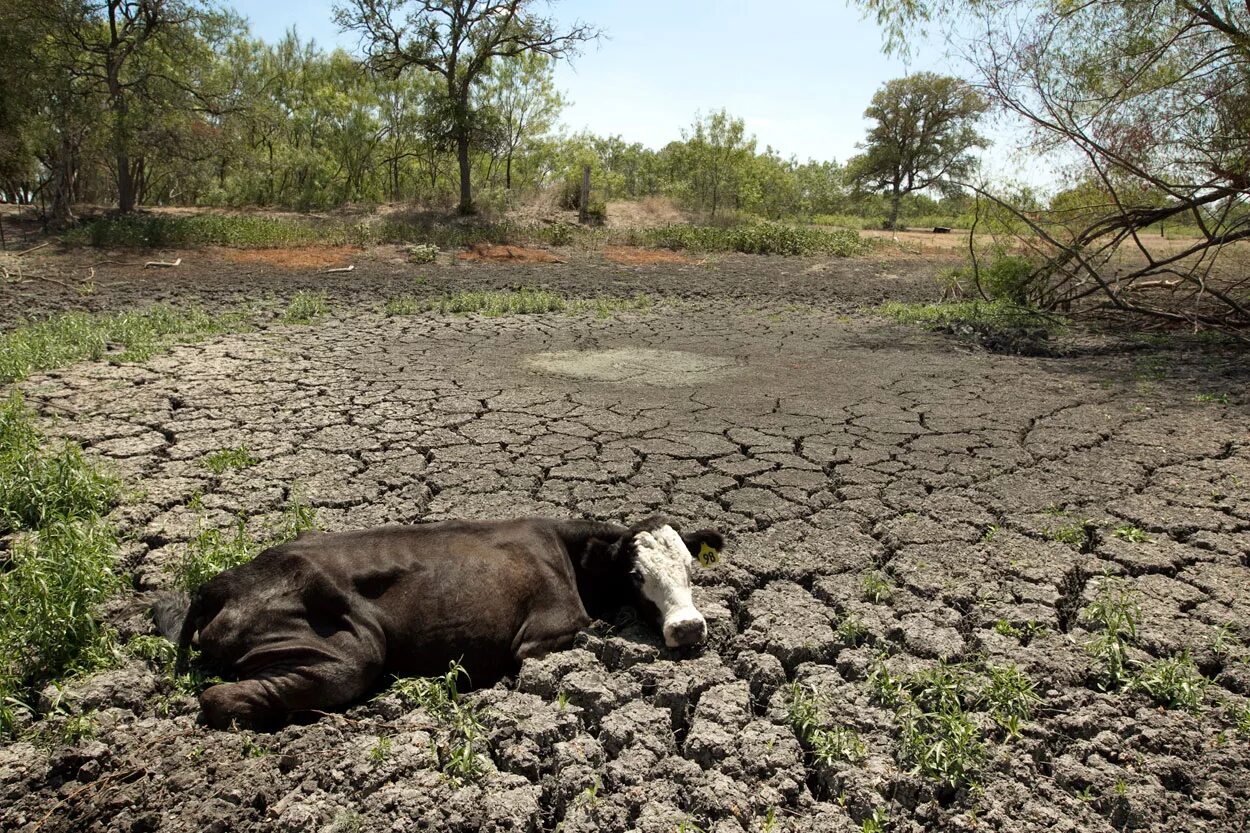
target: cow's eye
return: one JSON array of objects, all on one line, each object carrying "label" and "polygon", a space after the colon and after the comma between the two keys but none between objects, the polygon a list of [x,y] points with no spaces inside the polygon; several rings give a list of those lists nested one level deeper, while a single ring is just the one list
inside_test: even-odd
[{"label": "cow's eye", "polygon": [[631,580],[636,584],[641,585],[645,579],[641,570],[636,568],[631,570],[629,575]]}]

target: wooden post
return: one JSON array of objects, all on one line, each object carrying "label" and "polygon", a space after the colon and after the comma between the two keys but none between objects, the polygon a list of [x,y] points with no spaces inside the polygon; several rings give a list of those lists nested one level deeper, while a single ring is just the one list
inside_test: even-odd
[{"label": "wooden post", "polygon": [[583,165],[582,178],[579,201],[579,223],[584,224],[589,223],[589,203],[590,181],[590,165]]}]

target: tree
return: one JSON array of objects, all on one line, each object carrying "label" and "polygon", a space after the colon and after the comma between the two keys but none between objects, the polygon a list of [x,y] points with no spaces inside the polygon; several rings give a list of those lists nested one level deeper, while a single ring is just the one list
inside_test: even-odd
[{"label": "tree", "polygon": [[890,81],[875,93],[865,115],[878,123],[869,130],[863,153],[848,161],[848,175],[856,185],[867,190],[886,193],[891,201],[885,227],[896,228],[901,198],[907,194],[924,189],[953,190],[953,180],[968,175],[975,166],[975,159],[968,153],[973,147],[985,147],[987,141],[976,132],[975,124],[988,108],[988,103],[967,84],[955,78],[926,72]]},{"label": "tree", "polygon": [[[1249,275],[1235,269],[1221,275],[1215,266],[1224,247],[1250,237],[1250,7],[1242,0],[1093,0],[1076,4],[1063,0],[860,0],[887,28],[890,48],[906,49],[906,34],[931,19],[950,29],[975,27],[980,36],[967,50],[978,83],[1003,111],[1014,114],[1032,130],[1029,151],[1039,160],[1051,157],[1067,171],[1069,183],[1091,195],[1076,214],[1061,200],[1056,218],[1016,211],[1038,248],[1037,280],[1046,280],[1055,303],[1065,305],[1100,294],[1108,307],[1197,326],[1250,327]],[[1179,248],[1156,249],[1142,240],[1141,231],[1164,221],[1192,223],[1200,237]],[[980,186],[979,194],[1007,209],[1015,208],[1009,197]],[[1132,248],[1134,265],[1126,268],[1120,247]],[[1115,258],[1115,280],[1106,277]]]},{"label": "tree", "polygon": [[473,213],[470,164],[475,128],[474,88],[489,77],[493,60],[535,53],[554,58],[575,55],[583,43],[598,38],[598,31],[579,21],[566,30],[558,30],[554,22],[531,12],[535,0],[351,0],[347,5],[335,7],[335,20],[343,30],[359,32],[365,43],[367,65],[375,70],[396,77],[412,67],[434,73],[444,81],[446,114],[459,165],[461,213]]},{"label": "tree", "polygon": [[731,116],[723,109],[705,117],[697,116],[691,130],[682,132],[684,145],[680,152],[680,165],[695,204],[700,208],[708,208],[712,217],[728,202],[738,203],[740,196],[739,190],[748,175],[748,168],[755,155],[756,142],[754,137],[747,138],[743,119]]},{"label": "tree", "polygon": [[505,165],[505,189],[512,190],[512,170],[514,157],[523,150],[526,144],[550,130],[565,103],[554,85],[553,59],[543,53],[525,53],[515,57],[497,62],[482,95],[483,106],[491,108],[498,126],[496,145]]}]

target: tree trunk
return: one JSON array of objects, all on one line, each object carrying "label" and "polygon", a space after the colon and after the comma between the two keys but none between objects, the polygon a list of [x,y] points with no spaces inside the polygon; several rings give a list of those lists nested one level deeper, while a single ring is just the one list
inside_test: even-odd
[{"label": "tree trunk", "polygon": [[118,150],[116,157],[118,196],[118,206],[119,212],[124,214],[133,212],[135,205],[135,191],[129,157],[124,151]]},{"label": "tree trunk", "polygon": [[458,208],[458,212],[463,215],[470,215],[475,213],[475,208],[472,201],[470,175],[469,139],[464,128],[458,130],[457,143],[457,152],[460,182],[460,200]]},{"label": "tree trunk", "polygon": [[891,194],[891,204],[890,213],[886,225],[887,230],[897,230],[897,220],[900,209],[900,205],[902,193],[898,185],[895,185]]},{"label": "tree trunk", "polygon": [[510,151],[506,156],[505,171],[505,184],[506,190],[511,190],[512,186],[511,174],[512,154]]},{"label": "tree trunk", "polygon": [[59,152],[52,173],[52,193],[48,221],[53,229],[62,229],[70,227],[76,222],[72,209],[75,174],[75,149],[68,128],[63,128]]}]

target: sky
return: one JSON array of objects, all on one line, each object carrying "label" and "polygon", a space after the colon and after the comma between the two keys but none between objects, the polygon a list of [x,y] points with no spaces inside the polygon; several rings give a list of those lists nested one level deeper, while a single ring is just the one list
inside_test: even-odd
[{"label": "sky", "polygon": [[[570,102],[563,112],[564,128],[621,137],[657,149],[680,136],[696,117],[722,108],[745,121],[748,133],[756,135],[760,149],[769,144],[783,155],[843,162],[853,154],[872,122],[862,116],[874,92],[887,81],[921,69],[961,76],[957,61],[947,58],[939,41],[923,41],[908,62],[883,54],[880,29],[840,0],[753,0],[565,0],[548,5],[548,14],[566,24],[579,20],[603,29],[605,38],[556,70],[556,85]],[[356,50],[355,35],[339,33],[332,20],[333,0],[234,0],[233,6],[249,20],[254,35],[273,41],[294,25],[301,37],[314,39],[322,46]],[[1007,130],[987,124],[985,132],[995,141],[984,160],[994,174],[1037,182],[1037,169],[1015,158],[1015,141]]]}]

